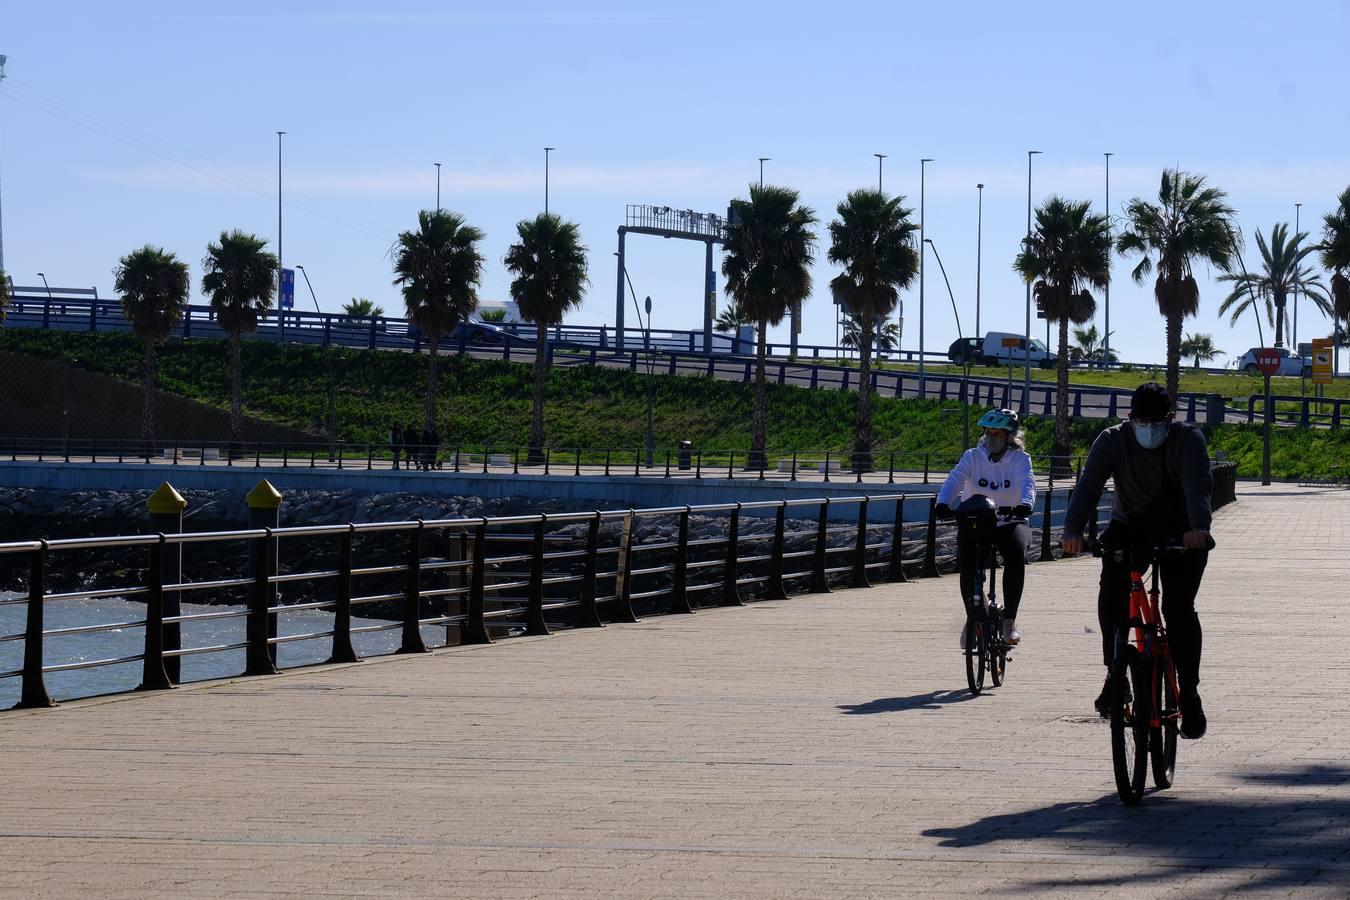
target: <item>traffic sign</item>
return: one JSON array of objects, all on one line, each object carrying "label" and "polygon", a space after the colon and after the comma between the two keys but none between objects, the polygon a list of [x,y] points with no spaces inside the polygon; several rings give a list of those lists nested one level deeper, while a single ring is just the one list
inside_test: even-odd
[{"label": "traffic sign", "polygon": [[1333,382],[1333,341],[1329,338],[1317,338],[1312,341],[1312,383],[1317,384],[1329,384]]},{"label": "traffic sign", "polygon": [[1001,345],[1005,348],[1018,348],[1021,346],[1023,339],[1016,337],[1003,337],[1001,340]]},{"label": "traffic sign", "polygon": [[1256,351],[1255,364],[1261,373],[1268,376],[1276,374],[1280,369],[1281,355],[1277,348],[1262,348]]},{"label": "traffic sign", "polygon": [[294,305],[294,283],[295,269],[282,268],[281,273],[281,277],[279,305],[280,309],[292,309]]}]

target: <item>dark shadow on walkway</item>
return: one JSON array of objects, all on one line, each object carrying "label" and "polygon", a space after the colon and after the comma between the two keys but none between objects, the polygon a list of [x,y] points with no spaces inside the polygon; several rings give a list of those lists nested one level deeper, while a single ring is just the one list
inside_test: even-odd
[{"label": "dark shadow on walkway", "polygon": [[836,707],[848,715],[861,715],[919,710],[938,710],[944,706],[976,699],[968,690],[950,690],[948,691],[936,691],[904,697],[881,698],[857,705],[840,705]]},{"label": "dark shadow on walkway", "polygon": [[[1294,889],[1300,886],[1345,887],[1350,895],[1350,789],[1327,790],[1327,786],[1350,788],[1350,769],[1336,766],[1316,766],[1248,774],[1243,779],[1272,789],[1263,795],[1245,791],[1229,799],[1205,800],[1186,797],[1184,789],[1185,770],[1180,768],[1178,786],[1170,791],[1150,791],[1138,807],[1125,807],[1113,793],[1090,802],[1061,804],[987,817],[958,827],[928,829],[924,835],[939,838],[943,847],[966,848],[1017,842],[1024,851],[1029,843],[1042,842],[1044,851],[1108,856],[1124,852],[1133,858],[1151,857],[1157,864],[1129,876],[1131,886],[1153,882],[1163,888],[1172,880],[1189,878],[1198,870],[1233,873],[1241,877],[1240,890]],[[1120,883],[1116,877],[1049,878],[1031,885],[1047,888],[1108,886]],[[1289,790],[1289,786],[1321,787],[1317,793]]]}]

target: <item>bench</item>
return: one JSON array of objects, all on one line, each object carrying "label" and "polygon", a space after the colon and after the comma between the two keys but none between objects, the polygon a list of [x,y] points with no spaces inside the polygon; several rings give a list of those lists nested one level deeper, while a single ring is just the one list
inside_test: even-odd
[{"label": "bench", "polygon": [[[796,472],[825,472],[827,464],[825,460],[812,460],[796,459],[795,464]],[[778,472],[793,472],[794,460],[790,458],[780,458],[777,467]],[[833,458],[828,461],[828,473],[842,473],[842,461]]]},{"label": "bench", "polygon": [[175,450],[171,448],[163,450],[163,458],[172,459],[176,456],[180,459],[194,459],[219,460],[221,457],[219,448],[195,448],[186,447]]},{"label": "bench", "polygon": [[[483,454],[461,453],[452,455],[446,464],[452,467],[464,468],[481,467],[483,463]],[[514,465],[513,455],[493,453],[488,455],[488,465],[492,467],[509,467]]]}]

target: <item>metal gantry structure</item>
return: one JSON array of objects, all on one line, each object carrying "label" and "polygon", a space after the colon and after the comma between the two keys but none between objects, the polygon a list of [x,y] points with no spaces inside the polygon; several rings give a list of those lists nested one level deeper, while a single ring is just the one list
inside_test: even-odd
[{"label": "metal gantry structure", "polygon": [[697,241],[705,244],[705,273],[703,293],[703,327],[702,350],[706,353],[712,350],[712,336],[716,302],[716,278],[713,266],[713,245],[725,242],[726,221],[721,215],[665,206],[628,204],[626,212],[625,224],[618,228],[615,340],[617,349],[624,350],[625,296],[626,270],[625,264],[626,238],[629,233]]}]

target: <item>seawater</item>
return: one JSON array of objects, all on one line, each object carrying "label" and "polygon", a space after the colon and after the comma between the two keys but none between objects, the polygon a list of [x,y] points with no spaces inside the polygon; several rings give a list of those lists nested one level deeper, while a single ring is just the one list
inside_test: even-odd
[{"label": "seawater", "polygon": [[[135,655],[143,652],[144,626],[128,625],[113,630],[45,637],[44,664],[53,665]],[[143,663],[139,661],[46,674],[46,687],[54,701],[134,690],[140,684]],[[118,599],[71,599],[44,603],[44,630],[113,623],[134,623],[144,620],[146,605]],[[182,657],[182,682],[188,682],[238,676],[244,669],[244,649],[237,649]],[[191,647],[236,643],[245,640],[245,617],[182,623],[182,646]],[[330,656],[331,637],[327,637],[276,645],[279,669],[323,662]],[[332,627],[333,613],[320,610],[302,610],[278,615],[278,634],[282,636],[326,631]],[[362,657],[390,654],[398,649],[402,635],[396,630],[353,635],[353,646]],[[25,630],[27,604],[0,605],[0,636],[21,633]],[[0,642],[0,673],[22,668],[24,640]],[[0,678],[0,710],[13,706],[19,700],[21,685],[19,677]],[[182,614],[241,611],[242,607],[183,603]],[[423,638],[429,647],[444,644],[445,629],[439,626],[423,626]],[[388,621],[352,617],[352,627],[394,624]],[[10,599],[18,595],[0,593],[0,599]]]}]

